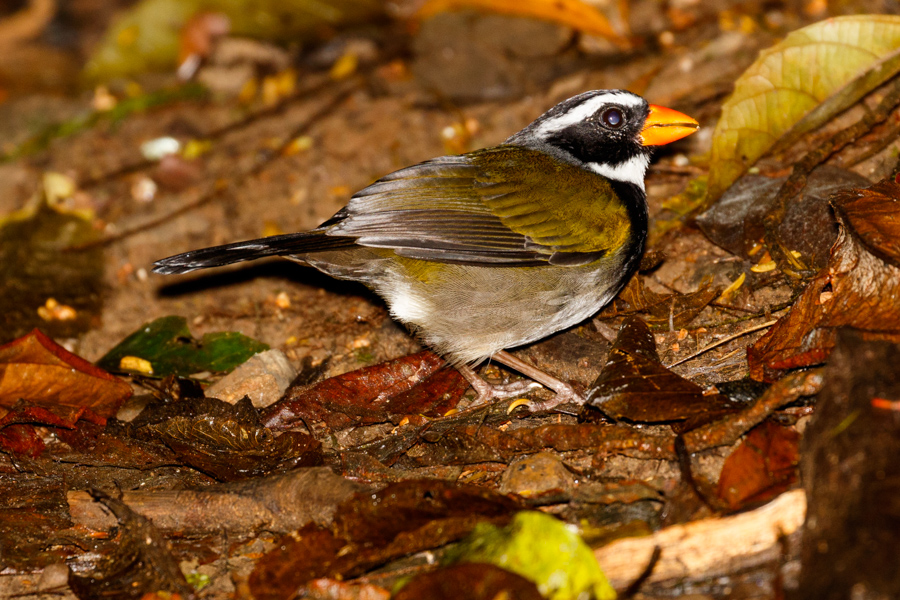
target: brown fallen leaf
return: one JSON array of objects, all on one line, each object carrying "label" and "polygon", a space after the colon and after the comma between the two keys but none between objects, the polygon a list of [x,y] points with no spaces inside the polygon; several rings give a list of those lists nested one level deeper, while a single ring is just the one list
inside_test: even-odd
[{"label": "brown fallen leaf", "polygon": [[[332,429],[340,429],[354,424],[388,422],[392,415],[409,413],[439,416],[456,405],[469,385],[455,370],[440,370],[447,363],[429,350],[327,379],[309,387],[290,388],[282,400],[268,407],[262,414],[262,424],[276,431],[288,429],[303,421],[324,423]],[[417,386],[424,386],[424,390],[416,390]]]},{"label": "brown fallen leaf", "polygon": [[635,316],[625,321],[610,352],[608,361],[588,393],[586,405],[601,412],[609,418],[648,423],[694,420],[701,418],[710,420],[741,408],[721,394],[704,395],[703,388],[675,374],[660,363],[654,339],[646,324]]},{"label": "brown fallen leaf", "polygon": [[788,489],[798,479],[799,451],[800,434],[794,429],[782,426],[768,420],[752,430],[725,461],[718,483],[717,496],[733,510],[749,508],[766,503]]},{"label": "brown fallen leaf", "polygon": [[896,239],[900,239],[900,221],[894,213],[900,193],[900,185],[888,179],[865,190],[852,190],[838,194],[832,202],[841,229],[827,266],[811,281],[791,310],[747,351],[751,378],[763,381],[776,381],[785,370],[823,363],[834,347],[838,327],[851,327],[862,331],[868,339],[900,341],[900,267],[893,264],[897,253]]},{"label": "brown fallen leaf", "polygon": [[177,417],[147,428],[175,452],[181,462],[222,481],[232,481],[250,478],[300,467],[316,466],[322,464],[321,444],[310,436],[300,432],[286,432],[276,437],[269,429],[260,426],[244,423],[236,419],[211,416],[200,416],[195,418]]},{"label": "brown fallen leaf", "polygon": [[682,329],[691,323],[709,303],[716,299],[722,290],[711,287],[711,281],[704,282],[697,291],[689,293],[658,294],[648,289],[640,277],[634,277],[618,296],[613,307],[600,315],[604,317],[611,317],[622,313],[631,314],[637,312],[644,314],[644,320],[651,328],[659,330]]},{"label": "brown fallen leaf", "polygon": [[542,600],[542,596],[533,582],[520,575],[493,565],[482,563],[463,563],[418,575],[407,584],[394,596],[395,600],[416,600],[422,598],[428,598],[432,600],[493,600],[499,598],[514,598],[520,600]]},{"label": "brown fallen leaf", "polygon": [[37,329],[29,334],[0,347],[0,407],[12,408],[21,398],[30,404],[44,407],[73,424],[86,408],[103,418],[113,416],[121,405],[133,394],[130,385],[64,349]]},{"label": "brown fallen leaf", "polygon": [[836,208],[847,224],[869,250],[894,266],[900,267],[900,212],[900,185],[895,181],[888,180],[879,183],[865,190],[856,190],[843,195],[836,199]]},{"label": "brown fallen leaf", "polygon": [[331,531],[310,525],[284,537],[275,544],[275,548],[258,561],[249,581],[251,591],[258,600],[278,600],[292,597],[298,587],[313,579],[324,577],[343,578],[357,574],[394,558],[438,547],[466,536],[479,521],[501,525],[525,505],[508,497],[486,489],[433,480],[413,480],[392,484],[377,492],[358,494],[338,507]]},{"label": "brown fallen leaf", "polygon": [[[182,396],[177,402],[169,398],[150,404],[130,423],[113,422],[107,432],[130,446],[132,442],[159,445],[171,450],[178,462],[192,467],[220,481],[234,481],[305,466],[322,464],[321,444],[305,433],[297,432],[286,432],[278,436],[260,424],[259,416],[246,396],[233,405],[213,398]],[[187,388],[177,390],[182,394],[191,394],[193,390]],[[176,380],[166,387],[171,390]]]},{"label": "brown fallen leaf", "polygon": [[[784,217],[777,229],[777,236],[789,244],[789,250],[800,252],[803,260],[817,269],[824,267],[838,232],[829,203],[830,196],[838,191],[868,186],[871,182],[854,172],[829,165],[823,165],[811,173],[803,190],[786,205]],[[788,177],[771,178],[760,175],[745,175],[736,181],[714,205],[696,218],[697,225],[710,240],[731,252],[757,263],[761,256],[751,254],[765,234],[765,219],[775,204],[779,191]]]},{"label": "brown fallen leaf", "polygon": [[0,449],[34,458],[43,452],[45,445],[41,435],[35,430],[35,426],[40,426],[56,428],[59,434],[67,430],[76,430],[78,419],[83,419],[88,423],[99,425],[105,424],[105,420],[85,409],[73,413],[70,419],[63,418],[42,407],[36,406],[20,406],[8,412],[0,421]]}]

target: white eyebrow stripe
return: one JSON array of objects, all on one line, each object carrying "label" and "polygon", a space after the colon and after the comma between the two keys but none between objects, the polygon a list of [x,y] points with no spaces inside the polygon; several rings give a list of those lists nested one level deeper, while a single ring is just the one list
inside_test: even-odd
[{"label": "white eyebrow stripe", "polygon": [[592,115],[605,104],[614,103],[622,106],[635,107],[639,106],[643,103],[643,99],[629,92],[608,92],[590,98],[575,107],[564,113],[546,120],[535,129],[536,134],[545,139],[551,135],[579,122],[583,121]]},{"label": "white eyebrow stripe", "polygon": [[641,153],[622,163],[614,164],[592,162],[586,163],[586,167],[592,171],[613,180],[631,183],[637,186],[643,191],[645,188],[644,180],[650,159],[649,155]]}]

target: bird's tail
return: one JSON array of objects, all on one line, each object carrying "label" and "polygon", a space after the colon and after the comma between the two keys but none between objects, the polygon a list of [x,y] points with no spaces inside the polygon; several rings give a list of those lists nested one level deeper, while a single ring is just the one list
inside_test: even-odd
[{"label": "bird's tail", "polygon": [[295,255],[349,247],[355,242],[353,238],[327,235],[322,228],[311,231],[274,236],[201,249],[187,252],[156,261],[152,271],[162,274],[179,274],[201,269],[222,266],[238,262],[252,260],[269,256]]}]

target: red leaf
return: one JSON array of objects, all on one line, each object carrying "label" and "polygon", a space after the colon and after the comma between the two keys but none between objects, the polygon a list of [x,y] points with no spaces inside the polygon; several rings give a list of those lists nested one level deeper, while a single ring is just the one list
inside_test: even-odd
[{"label": "red leaf", "polygon": [[794,429],[778,425],[769,420],[753,429],[725,461],[719,481],[717,495],[733,509],[737,510],[752,504],[761,504],[783,492],[797,480],[797,466],[799,462],[799,445],[800,435]]},{"label": "red leaf", "polygon": [[[359,423],[387,422],[391,414],[411,412],[439,416],[458,401],[468,386],[461,383],[462,377],[438,371],[445,365],[445,361],[432,352],[425,351],[327,379],[309,388],[290,389],[283,400],[271,406],[262,415],[263,424],[273,430],[287,430],[300,420],[323,421],[331,428],[336,429]],[[428,385],[432,377],[438,377],[429,394],[419,394],[412,391],[421,385]]]}]

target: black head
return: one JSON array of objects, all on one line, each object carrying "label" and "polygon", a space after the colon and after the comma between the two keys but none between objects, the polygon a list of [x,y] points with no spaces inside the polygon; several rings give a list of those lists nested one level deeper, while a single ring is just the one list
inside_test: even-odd
[{"label": "black head", "polygon": [[575,96],[553,107],[524,129],[508,139],[507,143],[525,146],[553,153],[568,162],[572,162],[616,180],[632,183],[642,188],[651,148],[643,144],[641,134],[650,111],[650,105],[641,97],[625,90],[595,90]]}]

